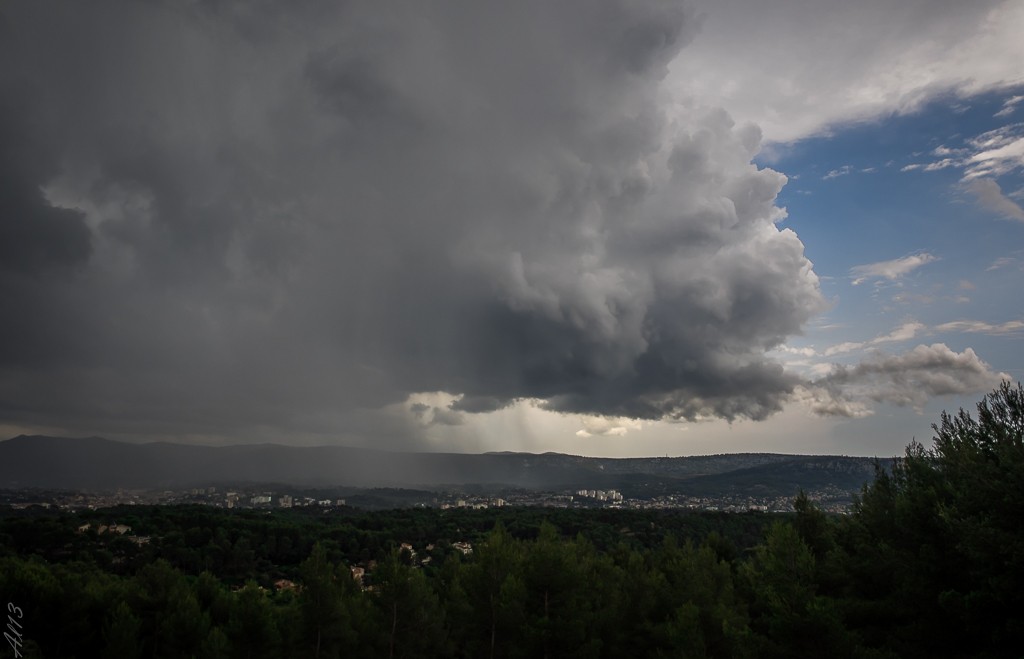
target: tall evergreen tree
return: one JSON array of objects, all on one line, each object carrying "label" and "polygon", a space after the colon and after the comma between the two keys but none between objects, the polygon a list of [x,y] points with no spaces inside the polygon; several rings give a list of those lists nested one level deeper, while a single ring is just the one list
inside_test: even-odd
[{"label": "tall evergreen tree", "polygon": [[519,655],[523,650],[522,634],[525,617],[526,594],[521,571],[522,550],[519,542],[512,537],[502,523],[498,522],[482,544],[476,548],[473,559],[467,566],[465,584],[467,596],[474,607],[470,620],[472,631],[467,639],[468,656],[493,658]]},{"label": "tall evergreen tree", "polygon": [[385,651],[388,659],[406,659],[414,657],[433,657],[441,655],[444,638],[444,617],[436,595],[421,570],[413,568],[406,564],[399,552],[393,551],[380,563],[374,573],[375,592],[373,593],[386,640]]},{"label": "tall evergreen tree", "polygon": [[263,659],[276,656],[279,638],[273,609],[264,591],[254,582],[249,582],[236,595],[231,612],[228,634],[236,659]]},{"label": "tall evergreen tree", "polygon": [[905,657],[1017,657],[1024,642],[1024,624],[1015,612],[1024,607],[1024,534],[1020,525],[1024,511],[1024,390],[1005,382],[977,405],[977,419],[962,409],[955,415],[943,412],[930,450],[913,441],[890,475],[881,471],[866,491],[841,535],[850,593],[847,621],[869,645],[889,649]]},{"label": "tall evergreen tree", "polygon": [[309,557],[300,565],[301,589],[299,603],[306,641],[310,648],[310,655],[315,658],[339,656],[343,643],[351,643],[351,631],[343,598],[346,586],[351,585],[352,580],[349,575],[339,573],[339,568],[328,560],[326,551],[321,543],[316,543]]},{"label": "tall evergreen tree", "polygon": [[104,659],[138,659],[141,655],[142,650],[141,641],[141,623],[126,602],[122,601],[117,604],[111,612],[104,625],[103,633],[105,644],[103,655]]}]

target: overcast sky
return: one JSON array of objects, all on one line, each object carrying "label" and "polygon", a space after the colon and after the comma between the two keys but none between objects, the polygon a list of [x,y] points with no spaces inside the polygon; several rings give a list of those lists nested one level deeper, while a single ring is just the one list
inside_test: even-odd
[{"label": "overcast sky", "polygon": [[972,405],[1003,378],[1021,378],[1024,329],[1024,4],[1013,1],[767,0],[406,3],[11,0],[0,8],[0,434],[99,435],[139,441],[333,443],[397,449],[558,451],[594,455],[680,455],[745,451],[894,455],[914,437],[925,441],[940,410]]}]

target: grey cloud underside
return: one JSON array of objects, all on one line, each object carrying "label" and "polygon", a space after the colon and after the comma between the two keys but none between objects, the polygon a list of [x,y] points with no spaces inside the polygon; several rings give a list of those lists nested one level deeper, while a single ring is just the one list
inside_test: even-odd
[{"label": "grey cloud underside", "polygon": [[85,430],[240,435],[257,428],[331,433],[342,427],[359,433],[365,412],[428,390],[464,394],[440,423],[458,423],[458,413],[491,411],[523,398],[544,400],[550,409],[649,418],[764,417],[779,409],[799,381],[763,354],[795,333],[822,305],[816,277],[795,234],[774,226],[781,215],[773,203],[785,177],[749,164],[761,137],[756,127],[737,127],[720,111],[684,107],[666,116],[658,89],[668,64],[698,31],[700,22],[679,3],[609,2],[527,2],[461,5],[292,3],[10,3],[0,24],[0,174],[0,283],[5,321],[0,332],[0,415],[9,422],[58,424]]},{"label": "grey cloud underside", "polygon": [[867,412],[866,401],[914,408],[920,410],[930,397],[983,392],[997,387],[1000,381],[1009,378],[1007,374],[994,372],[970,347],[959,354],[943,344],[937,343],[929,346],[919,345],[910,351],[897,355],[876,354],[854,366],[835,365],[830,374],[808,385],[805,390],[813,411],[823,416],[858,416]]}]

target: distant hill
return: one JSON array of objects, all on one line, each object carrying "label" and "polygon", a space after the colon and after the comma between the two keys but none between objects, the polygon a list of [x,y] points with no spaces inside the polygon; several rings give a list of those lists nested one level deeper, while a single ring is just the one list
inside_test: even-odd
[{"label": "distant hill", "polygon": [[789,495],[799,488],[816,489],[830,485],[855,491],[874,474],[872,458],[767,454],[744,454],[665,458],[592,458],[560,454],[498,453],[476,454],[428,453],[404,453],[336,446],[300,447],[267,444],[214,447],[164,443],[133,444],[96,437],[72,438],[22,435],[0,443],[0,488],[41,488],[86,490],[179,488],[229,483],[285,483],[298,486],[425,487],[472,484],[540,489],[573,488],[613,488],[637,495],[663,493],[722,494],[752,491]]}]

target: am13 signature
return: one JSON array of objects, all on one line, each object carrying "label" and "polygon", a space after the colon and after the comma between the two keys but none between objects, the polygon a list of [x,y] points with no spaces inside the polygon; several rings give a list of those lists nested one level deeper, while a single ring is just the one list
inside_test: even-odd
[{"label": "am13 signature", "polygon": [[14,651],[14,655],[16,659],[22,658],[21,650],[23,639],[23,627],[20,621],[23,617],[23,610],[10,601],[7,608],[8,612],[7,621],[7,631],[5,631],[4,636]]}]

